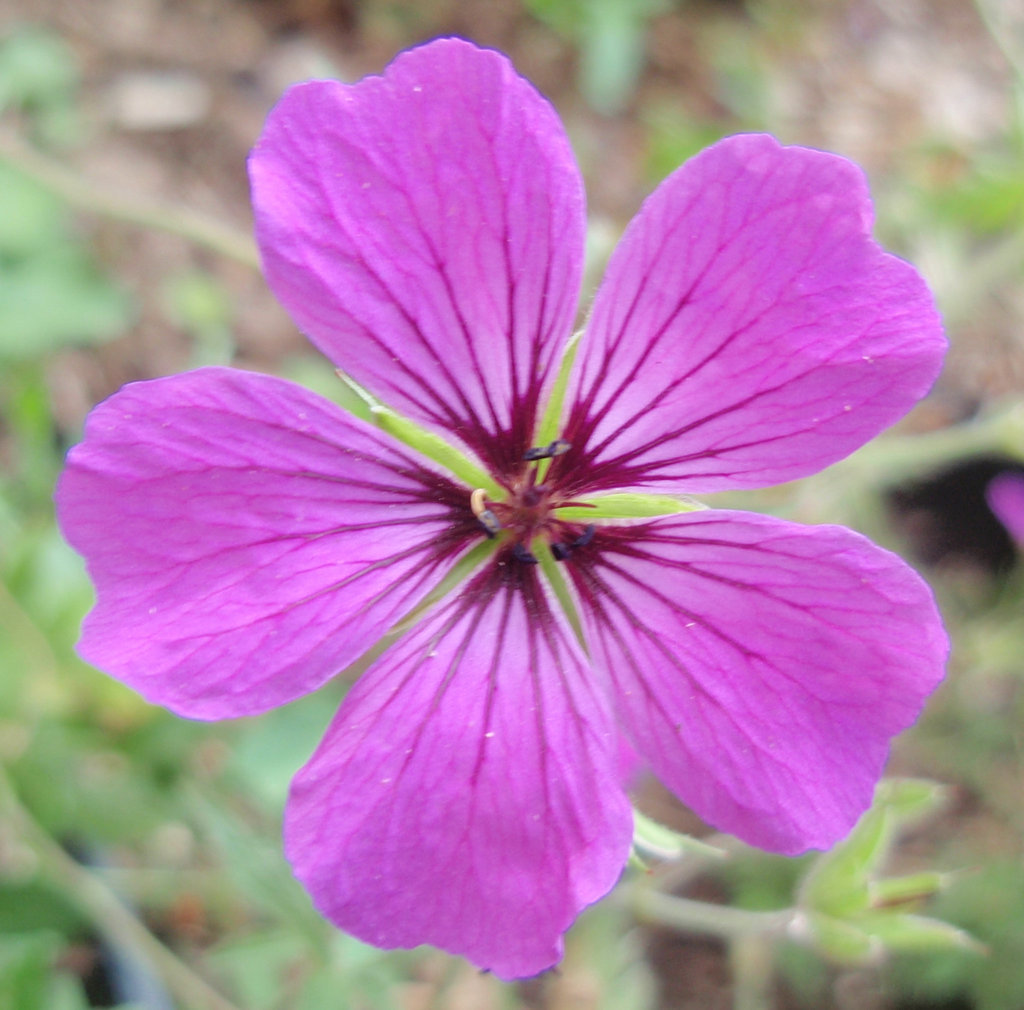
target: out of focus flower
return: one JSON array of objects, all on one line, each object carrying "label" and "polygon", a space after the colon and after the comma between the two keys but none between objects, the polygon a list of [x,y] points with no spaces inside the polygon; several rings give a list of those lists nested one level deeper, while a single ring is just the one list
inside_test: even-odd
[{"label": "out of focus flower", "polygon": [[986,490],[986,498],[991,509],[1017,543],[1024,545],[1024,475],[1008,471],[994,478],[989,484]]}]

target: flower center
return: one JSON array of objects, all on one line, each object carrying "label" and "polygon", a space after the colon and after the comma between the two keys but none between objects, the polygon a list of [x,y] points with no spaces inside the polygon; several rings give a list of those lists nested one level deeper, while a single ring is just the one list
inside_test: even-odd
[{"label": "flower center", "polygon": [[[510,484],[504,501],[491,501],[484,489],[475,489],[470,496],[470,507],[485,535],[490,538],[501,537],[509,542],[511,557],[525,564],[538,563],[534,551],[538,543],[547,546],[557,561],[567,560],[577,550],[588,545],[594,537],[595,527],[558,519],[555,510],[571,506],[588,507],[586,503],[566,499],[555,485],[538,481],[539,466],[530,466]],[[558,439],[546,446],[531,448],[524,455],[525,461],[538,464],[542,461],[564,453],[571,447],[568,442]]]}]

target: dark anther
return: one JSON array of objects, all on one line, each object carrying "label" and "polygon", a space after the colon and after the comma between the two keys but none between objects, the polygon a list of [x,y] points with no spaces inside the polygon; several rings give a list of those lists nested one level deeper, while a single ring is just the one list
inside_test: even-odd
[{"label": "dark anther", "polygon": [[594,524],[588,524],[583,531],[573,542],[571,546],[573,549],[586,546],[591,542],[595,534],[596,528]]},{"label": "dark anther", "polygon": [[501,524],[491,509],[484,509],[476,517],[478,521],[488,538],[493,539],[501,529]]},{"label": "dark anther", "polygon": [[571,448],[571,444],[563,439],[556,439],[547,446],[535,447],[528,449],[524,454],[524,460],[529,461],[533,461],[550,458],[564,454]]},{"label": "dark anther", "polygon": [[515,559],[526,564],[537,564],[538,560],[521,542],[517,542],[513,547],[512,554]]},{"label": "dark anther", "polygon": [[561,542],[552,543],[550,547],[553,557],[558,561],[564,561],[568,559],[577,548],[584,547],[590,543],[594,536],[596,528],[593,524],[588,524],[584,529],[582,533],[569,544]]}]

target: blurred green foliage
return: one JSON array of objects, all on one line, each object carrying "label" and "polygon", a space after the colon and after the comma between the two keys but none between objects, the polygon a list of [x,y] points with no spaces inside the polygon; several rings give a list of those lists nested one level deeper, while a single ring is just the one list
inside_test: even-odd
[{"label": "blurred green foliage", "polygon": [[0,40],[0,112],[20,111],[28,115],[27,121],[34,138],[46,146],[60,146],[73,142],[80,134],[80,121],[77,104],[79,79],[73,54],[68,44],[58,35],[41,26],[27,24],[8,26]]},{"label": "blurred green foliage", "polygon": [[579,86],[582,95],[596,111],[609,115],[622,112],[629,104],[644,66],[648,24],[651,18],[669,7],[668,0],[526,0],[526,9],[574,43],[579,55]]},{"label": "blurred green foliage", "polygon": [[128,320],[129,302],[121,290],[97,268],[59,199],[18,172],[0,165],[0,221],[4,222],[0,235],[0,362],[33,358],[64,347],[105,341],[123,332]]}]

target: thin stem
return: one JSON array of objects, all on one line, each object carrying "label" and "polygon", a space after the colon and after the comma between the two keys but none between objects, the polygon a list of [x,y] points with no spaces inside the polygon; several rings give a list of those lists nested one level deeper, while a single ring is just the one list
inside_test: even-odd
[{"label": "thin stem", "polygon": [[104,881],[74,860],[42,827],[18,798],[5,770],[0,765],[0,807],[5,819],[35,851],[50,878],[61,885],[113,946],[133,951],[139,959],[151,963],[161,975],[169,991],[185,1006],[199,1010],[239,1010],[236,1006],[213,988],[168,948],[162,944],[124,904]]},{"label": "thin stem", "polygon": [[754,935],[774,933],[783,930],[793,918],[794,911],[790,909],[779,911],[754,911],[707,903],[673,895],[665,894],[647,887],[639,887],[633,892],[632,905],[634,913],[639,919],[664,925],[685,932],[709,935],[728,940]]},{"label": "thin stem", "polygon": [[176,235],[254,269],[259,269],[259,259],[253,242],[247,235],[208,219],[198,214],[102,189],[35,151],[9,131],[0,131],[0,161],[24,175],[81,211]]},{"label": "thin stem", "polygon": [[732,939],[729,949],[730,964],[733,981],[733,1010],[770,1010],[773,1004],[772,995],[774,972],[774,951],[770,935],[765,933],[751,933]]},{"label": "thin stem", "polygon": [[855,484],[865,482],[872,487],[883,487],[894,481],[921,475],[939,467],[980,453],[997,452],[1021,459],[1024,442],[1024,407],[1016,401],[1005,401],[977,419],[947,428],[911,436],[891,436],[874,440],[846,459],[834,464],[829,473],[850,476]]}]

